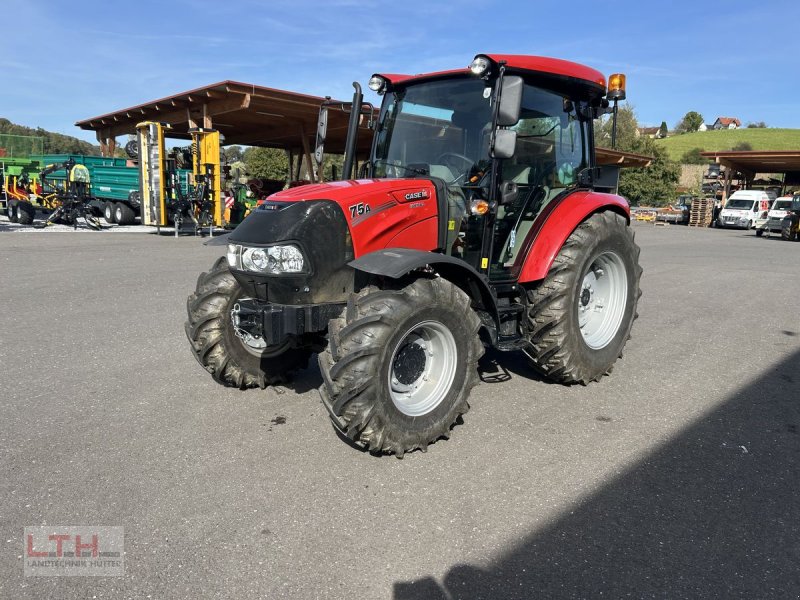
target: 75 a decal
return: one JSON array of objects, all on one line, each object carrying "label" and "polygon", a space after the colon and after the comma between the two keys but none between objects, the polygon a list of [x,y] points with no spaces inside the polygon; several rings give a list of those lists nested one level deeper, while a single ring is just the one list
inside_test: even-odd
[{"label": "75 a decal", "polygon": [[349,209],[351,214],[351,218],[354,219],[358,216],[362,216],[367,214],[371,212],[369,204],[363,203],[358,203],[350,206]]}]

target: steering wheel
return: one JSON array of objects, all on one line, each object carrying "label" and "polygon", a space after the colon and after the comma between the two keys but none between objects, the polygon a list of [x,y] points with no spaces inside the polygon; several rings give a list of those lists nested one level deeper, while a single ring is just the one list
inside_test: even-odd
[{"label": "steering wheel", "polygon": [[449,168],[451,166],[455,167],[459,166],[451,159],[456,159],[461,162],[464,167],[463,169],[458,170],[461,174],[456,177],[451,183],[451,185],[467,175],[469,171],[475,163],[474,160],[462,154],[451,152],[444,152],[437,157],[436,162],[444,165]]}]

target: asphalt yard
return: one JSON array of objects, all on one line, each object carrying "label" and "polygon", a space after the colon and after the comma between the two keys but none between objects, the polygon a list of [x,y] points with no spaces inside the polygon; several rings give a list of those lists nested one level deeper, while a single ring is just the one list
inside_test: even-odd
[{"label": "asphalt yard", "polygon": [[[193,358],[183,331],[186,298],[198,277],[222,251],[193,236],[176,238],[141,228],[125,231],[24,230],[0,219],[0,561],[0,598],[159,598],[202,597],[432,599],[448,598],[699,597],[783,598],[800,596],[800,315],[800,245],[743,231],[635,224],[644,270],[640,314],[624,356],[610,376],[593,385],[565,387],[542,381],[519,354],[487,353],[469,411],[450,437],[400,460],[363,453],[337,438],[319,398],[320,374],[314,362],[288,387],[243,392],[219,387]],[[97,577],[25,577],[25,528],[40,525],[124,527],[124,575]]]}]

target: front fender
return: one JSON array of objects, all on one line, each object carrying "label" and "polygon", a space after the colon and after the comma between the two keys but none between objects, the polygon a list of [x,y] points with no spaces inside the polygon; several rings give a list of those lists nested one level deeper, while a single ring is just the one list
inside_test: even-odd
[{"label": "front fender", "polygon": [[627,201],[620,196],[583,190],[579,190],[560,198],[555,199],[548,204],[537,218],[525,240],[526,252],[519,254],[524,257],[519,277],[519,283],[531,282],[543,279],[547,274],[558,253],[568,238],[579,225],[593,214],[607,210],[611,210],[620,213],[630,222],[630,209]]},{"label": "front fender", "polygon": [[359,271],[375,275],[398,279],[414,270],[429,267],[440,276],[455,284],[467,293],[475,304],[490,314],[497,324],[499,324],[496,299],[486,278],[463,260],[439,253],[402,248],[389,248],[369,253],[347,264]]}]

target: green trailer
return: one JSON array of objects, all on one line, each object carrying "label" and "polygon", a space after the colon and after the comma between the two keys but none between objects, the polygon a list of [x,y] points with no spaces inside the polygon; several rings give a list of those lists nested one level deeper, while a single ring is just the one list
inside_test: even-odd
[{"label": "green trailer", "polygon": [[4,211],[10,221],[25,224],[32,223],[36,210],[49,208],[41,203],[41,198],[38,194],[38,174],[42,167],[41,160],[35,156],[42,153],[43,138],[39,137],[0,134],[0,210]]},{"label": "green trailer", "polygon": [[[39,157],[43,165],[64,163],[71,160],[86,167],[90,175],[90,188],[93,199],[90,204],[101,212],[107,222],[123,225],[133,224],[141,209],[140,194],[140,176],[138,166],[128,166],[129,161],[124,158],[118,158],[71,154],[50,154]],[[179,170],[178,175],[184,194],[189,192],[190,170]],[[58,185],[66,179],[66,173],[63,169],[48,175],[48,180]]]}]

